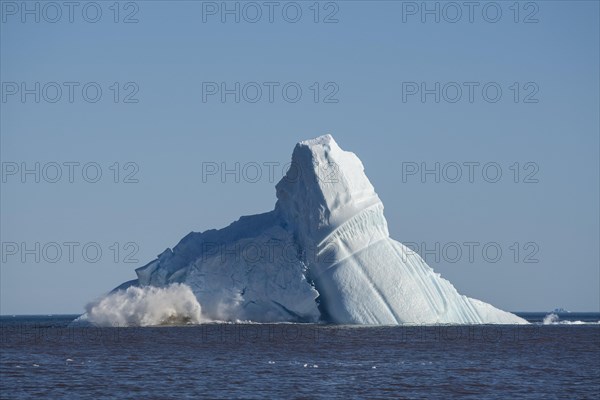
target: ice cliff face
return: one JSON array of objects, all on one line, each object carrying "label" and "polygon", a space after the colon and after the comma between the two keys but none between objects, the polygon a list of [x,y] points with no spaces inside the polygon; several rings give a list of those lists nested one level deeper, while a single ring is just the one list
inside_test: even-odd
[{"label": "ice cliff face", "polygon": [[172,250],[168,249],[155,260],[136,270],[139,279],[122,284],[119,290],[131,286],[166,286],[172,283],[183,283],[189,286],[201,305],[203,318],[218,320],[249,320],[261,322],[289,321],[302,322],[323,321],[346,324],[454,323],[463,324],[490,323],[527,323],[523,319],[485,303],[459,294],[450,282],[440,277],[416,254],[400,243],[390,239],[382,204],[365,174],[362,163],[355,154],[341,150],[330,134],[296,144],[289,173],[276,185],[277,201],[274,211],[263,214],[244,217],[223,229],[189,234]]},{"label": "ice cliff face", "polygon": [[168,249],[155,260],[143,267],[136,270],[138,277],[136,284],[143,285],[163,286],[173,283],[185,283],[190,286],[202,307],[203,316],[212,320],[248,320],[262,322],[313,322],[318,321],[320,314],[315,301],[319,293],[307,281],[305,276],[306,266],[297,256],[297,248],[290,233],[282,226],[283,222],[276,211],[263,214],[244,217],[223,229],[189,234],[172,250]]}]

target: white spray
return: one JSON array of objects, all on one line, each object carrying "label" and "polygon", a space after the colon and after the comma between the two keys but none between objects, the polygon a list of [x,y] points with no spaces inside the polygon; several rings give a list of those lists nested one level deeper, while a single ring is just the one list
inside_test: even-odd
[{"label": "white spray", "polygon": [[99,326],[145,326],[201,323],[201,307],[190,287],[184,284],[175,283],[163,288],[149,286],[145,287],[131,287],[111,293],[91,303],[86,306],[87,318],[90,323]]}]

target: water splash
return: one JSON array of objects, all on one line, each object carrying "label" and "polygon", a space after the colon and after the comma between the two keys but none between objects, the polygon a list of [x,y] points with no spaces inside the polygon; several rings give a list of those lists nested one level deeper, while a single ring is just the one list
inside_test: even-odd
[{"label": "water splash", "polygon": [[202,322],[201,311],[201,306],[189,286],[177,283],[162,288],[150,286],[142,287],[130,287],[125,290],[119,290],[111,293],[91,303],[86,306],[87,320],[97,326],[146,326],[196,324]]}]

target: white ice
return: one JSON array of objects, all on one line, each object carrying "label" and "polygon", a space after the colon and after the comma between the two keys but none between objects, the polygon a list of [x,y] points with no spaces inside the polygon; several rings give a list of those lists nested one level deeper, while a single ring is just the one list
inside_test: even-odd
[{"label": "white ice", "polygon": [[245,217],[222,229],[188,234],[173,250],[168,249],[155,260],[136,270],[139,279],[122,284],[118,289],[122,291],[130,287],[163,287],[173,283],[184,283],[190,287],[202,308],[202,318],[209,320],[273,322],[287,321],[300,322],[323,321],[342,324],[434,324],[438,323],[471,324],[487,323],[522,324],[525,320],[481,301],[459,294],[452,284],[433,271],[420,256],[389,236],[383,205],[365,174],[362,163],[354,153],[343,151],[329,134],[296,144],[289,173],[276,185],[277,202],[274,210],[267,213]]}]

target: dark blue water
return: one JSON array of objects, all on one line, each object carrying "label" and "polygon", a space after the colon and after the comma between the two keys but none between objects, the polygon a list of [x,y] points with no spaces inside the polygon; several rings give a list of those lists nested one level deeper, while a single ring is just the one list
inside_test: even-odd
[{"label": "dark blue water", "polygon": [[[68,399],[127,398],[133,399],[238,398],[321,398],[326,399],[377,398],[438,398],[507,399],[512,397],[530,399],[583,399],[598,398],[600,391],[600,314],[560,314],[558,324],[542,325],[545,314],[520,314],[536,323],[526,326],[341,327],[337,326],[285,324],[215,324],[196,326],[144,328],[101,328],[68,326],[75,316],[52,316],[0,317],[0,398],[27,399],[33,398]],[[582,321],[590,324],[573,324],[568,321]]]}]

